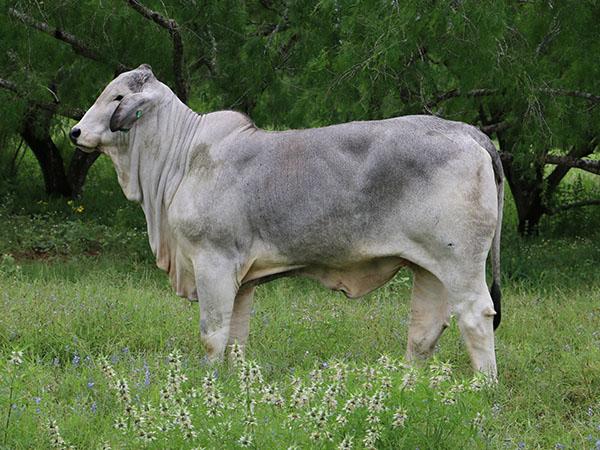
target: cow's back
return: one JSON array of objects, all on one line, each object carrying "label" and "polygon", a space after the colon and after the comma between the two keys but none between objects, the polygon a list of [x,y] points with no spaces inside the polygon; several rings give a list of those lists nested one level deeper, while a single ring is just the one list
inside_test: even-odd
[{"label": "cow's back", "polygon": [[[441,191],[450,191],[486,157],[478,144],[461,128],[466,125],[427,116],[409,116],[382,121],[355,122],[322,128],[279,132],[255,131],[239,138],[226,152],[243,194],[250,233],[275,247],[284,255],[300,263],[353,260],[379,237],[405,227],[407,232],[431,226],[431,214],[426,209],[436,209],[435,201]],[[420,223],[422,217],[428,223]]]}]

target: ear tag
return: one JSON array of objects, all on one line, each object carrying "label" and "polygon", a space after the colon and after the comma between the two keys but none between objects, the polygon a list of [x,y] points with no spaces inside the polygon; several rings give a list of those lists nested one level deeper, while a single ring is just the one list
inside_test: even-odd
[{"label": "ear tag", "polygon": [[141,118],[142,114],[142,111],[141,110],[137,110],[136,113],[136,117],[137,119]]}]

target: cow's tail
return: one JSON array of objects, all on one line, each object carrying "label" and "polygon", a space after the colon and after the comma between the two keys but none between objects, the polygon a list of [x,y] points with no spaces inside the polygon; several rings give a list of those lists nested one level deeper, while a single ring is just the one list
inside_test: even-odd
[{"label": "cow's tail", "polygon": [[498,327],[501,321],[501,279],[500,256],[500,247],[504,197],[504,174],[501,159],[499,154],[491,140],[485,134],[473,127],[469,127],[472,136],[491,156],[497,189],[497,206],[498,208],[496,228],[492,243],[491,254],[492,275],[493,279],[490,292],[495,312],[493,323],[494,331]]},{"label": "cow's tail", "polygon": [[498,327],[501,321],[501,279],[500,256],[500,248],[504,195],[504,182],[502,169],[500,165],[500,176],[496,175],[497,181],[498,209],[498,216],[495,233],[493,238],[491,252],[492,273],[493,279],[490,291],[494,307],[496,313],[493,320],[494,331]]}]

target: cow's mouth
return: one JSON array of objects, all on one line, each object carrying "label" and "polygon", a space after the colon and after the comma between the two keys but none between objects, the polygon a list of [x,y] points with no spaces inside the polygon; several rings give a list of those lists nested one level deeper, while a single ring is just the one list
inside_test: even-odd
[{"label": "cow's mouth", "polygon": [[85,153],[90,153],[99,152],[99,151],[98,147],[87,147],[80,144],[76,144],[76,148],[80,150]]}]

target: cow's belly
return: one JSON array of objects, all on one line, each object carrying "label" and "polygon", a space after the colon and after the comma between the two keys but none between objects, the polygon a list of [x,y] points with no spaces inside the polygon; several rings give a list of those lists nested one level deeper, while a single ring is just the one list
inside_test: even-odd
[{"label": "cow's belly", "polygon": [[381,286],[391,279],[400,268],[409,264],[407,260],[397,257],[381,257],[368,260],[346,264],[334,267],[321,265],[295,266],[277,265],[270,266],[262,264],[253,266],[244,278],[243,284],[260,284],[284,276],[304,276],[318,281],[330,289],[343,292],[348,298],[355,298],[365,295]]}]

